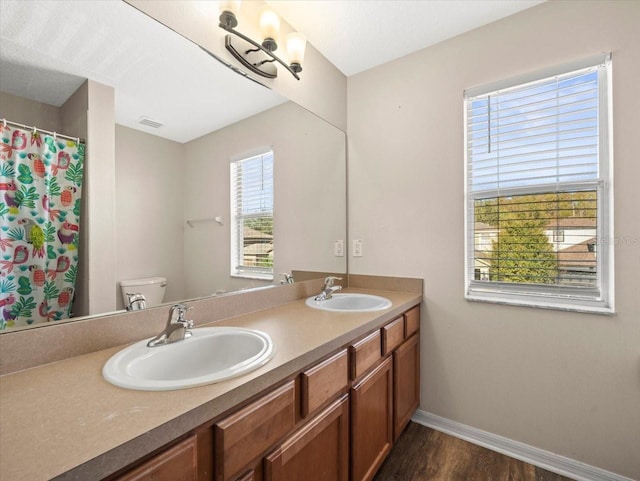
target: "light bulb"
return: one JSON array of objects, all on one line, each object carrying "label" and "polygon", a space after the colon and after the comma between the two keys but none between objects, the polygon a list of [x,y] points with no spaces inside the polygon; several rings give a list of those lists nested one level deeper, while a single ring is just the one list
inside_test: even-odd
[{"label": "light bulb", "polygon": [[301,71],[305,53],[306,45],[306,40],[305,36],[297,32],[287,34],[286,41],[287,55],[293,70],[297,72]]},{"label": "light bulb", "polygon": [[228,12],[232,14],[237,17],[239,13],[241,2],[241,0],[222,0],[219,4],[220,8],[220,12]]},{"label": "light bulb", "polygon": [[260,29],[262,34],[262,38],[266,40],[270,39],[276,42],[279,34],[280,26],[280,19],[273,11],[269,10],[264,10],[260,18]]}]

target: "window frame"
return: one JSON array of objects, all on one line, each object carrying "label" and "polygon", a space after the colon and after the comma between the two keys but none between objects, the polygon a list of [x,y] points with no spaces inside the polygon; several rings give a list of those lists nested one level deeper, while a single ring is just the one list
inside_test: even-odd
[{"label": "window frame", "polygon": [[[607,53],[545,69],[525,75],[466,90],[463,99],[464,135],[464,221],[465,245],[464,268],[465,300],[603,314],[615,313],[614,295],[613,180],[612,121],[611,56]],[[555,191],[597,190],[597,257],[598,286],[592,289],[564,286],[537,284],[521,284],[493,281],[489,282],[475,280],[475,250],[474,201],[495,196],[496,192],[501,196],[542,193],[548,192],[549,185],[484,191],[480,195],[470,192],[469,182],[468,105],[470,100],[478,96],[601,65],[598,72],[598,179],[594,180],[562,184],[555,184]]]},{"label": "window frame", "polygon": [[564,243],[565,241],[565,233],[564,229],[558,229],[554,230],[552,235],[553,237],[553,242],[556,243]]},{"label": "window frame", "polygon": [[[239,230],[240,225],[239,221],[239,217],[243,219],[265,217],[265,214],[237,215],[238,204],[237,191],[236,187],[237,183],[237,179],[234,174],[236,166],[243,162],[271,154],[272,170],[272,187],[273,191],[271,218],[275,219],[275,180],[274,176],[275,158],[273,146],[268,146],[231,158],[229,166],[230,192],[230,277],[237,278],[270,281],[274,280],[274,265],[268,268],[256,266],[245,266],[237,260],[243,255],[238,249],[241,242],[242,244],[243,234]],[[273,235],[272,241],[275,249],[275,235]]]}]

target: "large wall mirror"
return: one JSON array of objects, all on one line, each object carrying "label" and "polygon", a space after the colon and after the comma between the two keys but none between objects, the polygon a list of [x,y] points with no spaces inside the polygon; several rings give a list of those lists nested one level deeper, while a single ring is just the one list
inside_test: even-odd
[{"label": "large wall mirror", "polygon": [[[115,197],[112,203],[115,213],[116,281],[155,277],[167,278],[163,304],[268,285],[280,285],[283,273],[297,271],[346,273],[346,257],[335,255],[335,241],[346,241],[346,138],[342,131],[289,100],[233,72],[186,39],[127,4],[116,1],[67,2],[38,2],[2,1],[0,69],[0,118],[74,137],[81,135],[72,130],[83,118],[68,121],[70,105],[89,80],[115,89]],[[266,153],[272,157],[272,220],[245,226],[244,258],[249,264],[273,270],[273,279],[259,269],[239,270],[232,259],[234,230],[231,166],[236,161],[259,158]],[[34,281],[27,263],[1,275],[0,291],[22,276]],[[5,320],[21,294],[1,292],[0,309]],[[111,311],[125,308],[118,284],[112,287],[118,294]],[[93,259],[80,257],[79,282]],[[16,324],[3,332],[62,321],[51,319],[49,323]],[[0,185],[11,183],[11,169],[0,171]],[[73,309],[72,321],[88,314],[79,307]],[[8,238],[9,221],[3,218],[2,239]],[[91,186],[83,185],[83,198],[92,199]],[[88,155],[85,169],[101,159]],[[99,219],[80,219],[80,232],[85,222],[98,223]],[[12,260],[13,253],[2,251],[2,260]],[[164,125],[155,128],[146,118]],[[262,171],[253,180],[263,182]]]}]

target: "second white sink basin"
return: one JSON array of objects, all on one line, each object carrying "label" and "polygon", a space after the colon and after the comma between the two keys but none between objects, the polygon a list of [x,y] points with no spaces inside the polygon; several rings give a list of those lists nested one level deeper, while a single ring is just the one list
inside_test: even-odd
[{"label": "second white sink basin", "polygon": [[234,327],[193,328],[191,337],[164,346],[147,347],[147,339],[134,344],[120,351],[108,360],[103,369],[103,375],[106,380],[115,385],[130,389],[154,391],[179,389],[198,386],[227,380],[247,373],[267,363],[275,354],[273,342],[269,336],[263,332]]},{"label": "second white sink basin", "polygon": [[321,301],[316,301],[314,297],[311,297],[306,300],[306,305],[313,308],[330,311],[341,312],[372,312],[386,309],[392,306],[391,301],[383,297],[373,295],[354,293],[343,293],[341,294],[333,294],[331,298]]}]

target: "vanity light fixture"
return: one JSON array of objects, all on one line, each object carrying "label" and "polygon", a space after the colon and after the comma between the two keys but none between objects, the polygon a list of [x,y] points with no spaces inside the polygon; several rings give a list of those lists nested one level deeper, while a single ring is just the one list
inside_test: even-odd
[{"label": "vanity light fixture", "polygon": [[[289,65],[273,53],[278,49],[277,40],[280,28],[280,19],[272,10],[263,10],[260,20],[260,29],[263,39],[260,44],[235,29],[238,24],[237,16],[240,6],[240,0],[227,0],[220,3],[219,27],[230,33],[225,36],[225,46],[229,52],[247,68],[254,73],[267,78],[277,78],[277,70],[273,63],[278,62],[292,74],[296,79],[300,80],[299,74],[302,70],[302,66],[306,45],[306,39],[302,34],[295,32],[288,34],[286,39],[287,55],[290,61]],[[235,39],[231,34],[242,40]]]}]

